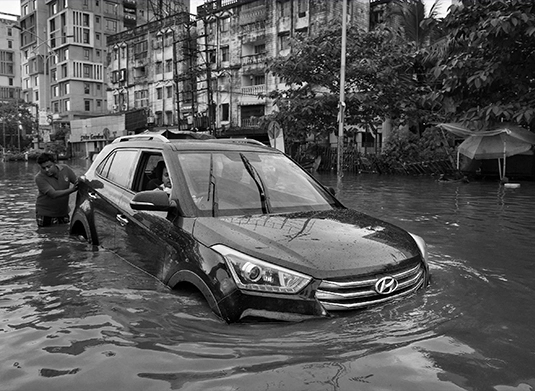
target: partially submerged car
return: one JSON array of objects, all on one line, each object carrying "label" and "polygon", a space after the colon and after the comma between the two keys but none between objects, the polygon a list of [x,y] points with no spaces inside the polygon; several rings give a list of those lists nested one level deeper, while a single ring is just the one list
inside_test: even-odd
[{"label": "partially submerged car", "polygon": [[[170,140],[160,135],[143,134],[118,138],[99,153],[80,183],[69,232],[110,250],[157,278],[172,289],[183,283],[192,284],[200,291],[215,314],[228,322],[236,322],[248,317],[281,320],[300,320],[331,315],[337,311],[355,310],[390,301],[413,293],[428,284],[429,272],[425,243],[421,238],[391,224],[343,206],[331,192],[291,159],[279,151],[248,140],[188,139]],[[163,166],[167,169],[168,190],[151,189],[157,167]]]}]

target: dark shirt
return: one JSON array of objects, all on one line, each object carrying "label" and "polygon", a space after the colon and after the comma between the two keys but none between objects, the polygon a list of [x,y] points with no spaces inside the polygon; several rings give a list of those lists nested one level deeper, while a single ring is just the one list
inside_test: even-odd
[{"label": "dark shirt", "polygon": [[75,183],[77,179],[76,175],[69,166],[57,164],[59,171],[57,177],[53,176],[49,176],[40,171],[35,177],[35,181],[38,189],[38,195],[36,203],[36,213],[39,215],[53,217],[61,217],[69,215],[69,194],[61,196],[57,196],[57,190],[65,190],[69,188],[71,183]]}]

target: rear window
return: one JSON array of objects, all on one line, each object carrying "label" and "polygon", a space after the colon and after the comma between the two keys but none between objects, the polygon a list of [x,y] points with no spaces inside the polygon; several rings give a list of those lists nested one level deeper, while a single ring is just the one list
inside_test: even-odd
[{"label": "rear window", "polygon": [[135,166],[138,151],[134,150],[118,150],[111,153],[96,169],[96,173],[100,176],[122,187],[129,188],[131,183]]}]

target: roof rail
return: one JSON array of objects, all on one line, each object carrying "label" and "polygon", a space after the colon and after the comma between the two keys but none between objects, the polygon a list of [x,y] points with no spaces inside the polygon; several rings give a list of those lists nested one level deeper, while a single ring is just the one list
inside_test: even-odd
[{"label": "roof rail", "polygon": [[137,134],[135,135],[131,135],[119,137],[115,139],[114,139],[112,143],[115,143],[131,141],[154,141],[167,142],[165,143],[171,142],[167,138],[161,135],[157,134]]},{"label": "roof rail", "polygon": [[239,138],[220,138],[222,139],[209,140],[212,141],[218,142],[225,143],[248,144],[262,146],[266,147],[267,145],[255,139]]}]

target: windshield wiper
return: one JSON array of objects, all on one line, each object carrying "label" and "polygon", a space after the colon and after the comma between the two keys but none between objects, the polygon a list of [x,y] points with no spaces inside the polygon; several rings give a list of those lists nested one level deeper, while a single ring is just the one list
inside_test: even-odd
[{"label": "windshield wiper", "polygon": [[210,154],[210,174],[208,193],[207,201],[210,201],[210,193],[212,196],[212,217],[216,217],[217,216],[219,211],[216,181],[216,179],[213,173],[213,156],[214,155]]},{"label": "windshield wiper", "polygon": [[261,204],[262,208],[262,212],[266,214],[270,212],[269,201],[269,197],[267,193],[267,190],[261,178],[256,169],[245,156],[243,153],[240,153],[240,156],[248,172],[255,182],[259,192],[260,196]]}]

